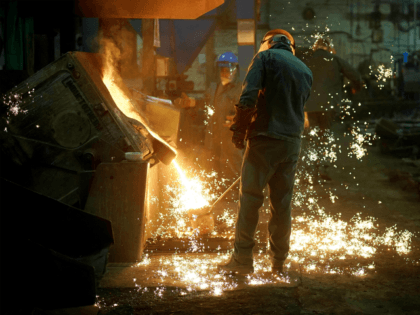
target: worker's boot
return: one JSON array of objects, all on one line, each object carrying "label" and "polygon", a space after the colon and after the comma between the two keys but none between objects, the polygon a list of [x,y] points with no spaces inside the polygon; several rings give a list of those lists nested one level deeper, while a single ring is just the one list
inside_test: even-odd
[{"label": "worker's boot", "polygon": [[[289,261],[286,260],[287,263],[282,264],[278,263],[273,263],[272,266],[272,273],[281,276],[286,276],[293,277],[295,278],[299,276],[299,269],[300,271],[299,265],[297,262],[289,260]],[[286,264],[288,267],[283,266]]]},{"label": "worker's boot", "polygon": [[280,275],[284,274],[283,273],[283,266],[278,266],[274,267],[273,265],[272,269],[272,273]]},{"label": "worker's boot", "polygon": [[232,255],[230,260],[227,264],[223,265],[219,265],[217,266],[219,271],[222,271],[226,273],[248,274],[254,272],[253,264],[251,263],[243,264],[239,262],[238,262]]}]

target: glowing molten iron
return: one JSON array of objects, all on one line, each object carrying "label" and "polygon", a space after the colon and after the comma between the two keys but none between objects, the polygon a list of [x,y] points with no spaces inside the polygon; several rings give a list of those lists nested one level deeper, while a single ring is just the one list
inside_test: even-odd
[{"label": "glowing molten iron", "polygon": [[203,186],[201,182],[198,178],[192,179],[188,179],[185,174],[176,161],[173,161],[173,164],[178,172],[179,176],[180,176],[181,182],[184,188],[184,192],[179,195],[178,201],[177,208],[183,211],[194,209],[203,208],[201,207],[209,206],[209,202],[204,198],[203,193]]},{"label": "glowing molten iron", "polygon": [[134,111],[129,98],[127,94],[118,86],[121,80],[119,75],[116,71],[112,64],[113,59],[110,50],[106,50],[105,57],[105,64],[103,76],[103,81],[111,95],[115,103],[120,110],[127,116],[131,118],[139,120],[144,124],[144,122],[138,114]]}]

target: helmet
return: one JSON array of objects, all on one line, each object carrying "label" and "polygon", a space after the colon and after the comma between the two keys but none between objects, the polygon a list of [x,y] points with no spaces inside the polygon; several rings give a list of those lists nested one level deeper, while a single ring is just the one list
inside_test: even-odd
[{"label": "helmet", "polygon": [[217,62],[219,75],[221,79],[222,84],[225,85],[234,81],[235,81],[238,75],[239,69],[239,65],[237,56],[233,53],[229,51],[224,53],[223,53],[218,57]]},{"label": "helmet", "polygon": [[[291,48],[294,55],[295,55],[295,51],[296,49],[295,45],[295,41],[292,35],[288,32],[282,29],[274,29],[269,31],[264,35],[263,39],[267,37],[268,36],[273,35],[272,41],[277,42],[281,42],[283,41],[288,44],[289,44]],[[284,41],[284,39],[283,35],[284,36],[288,39],[288,41]],[[261,41],[264,42],[264,41],[265,40]]]},{"label": "helmet", "polygon": [[228,67],[235,66],[238,64],[238,60],[237,56],[233,53],[228,51],[228,52],[223,53],[218,57],[217,62],[218,66],[221,67]]}]

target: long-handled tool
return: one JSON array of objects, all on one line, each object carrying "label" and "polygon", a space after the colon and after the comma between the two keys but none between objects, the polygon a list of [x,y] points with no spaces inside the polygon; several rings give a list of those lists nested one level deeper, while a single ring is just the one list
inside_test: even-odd
[{"label": "long-handled tool", "polygon": [[206,234],[212,232],[214,229],[214,223],[213,210],[216,205],[225,197],[227,193],[231,191],[234,186],[239,182],[241,177],[239,177],[213,204],[210,208],[206,207],[201,208],[197,209],[193,209],[189,210],[190,221],[192,225],[193,229],[198,229],[200,234]]}]

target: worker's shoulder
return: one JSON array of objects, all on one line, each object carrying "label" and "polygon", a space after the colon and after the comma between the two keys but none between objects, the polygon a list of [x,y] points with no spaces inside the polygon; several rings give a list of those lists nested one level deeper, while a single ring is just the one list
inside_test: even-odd
[{"label": "worker's shoulder", "polygon": [[288,50],[282,49],[270,49],[265,51],[259,52],[260,55],[264,62],[264,63],[268,63],[275,62],[273,63],[281,67],[286,64],[286,68],[303,73],[305,73],[312,76],[312,72],[310,68],[301,60]]}]

